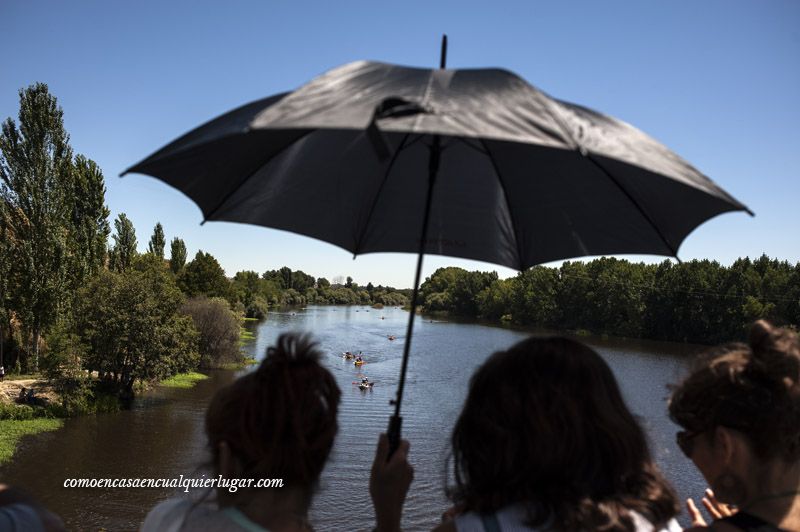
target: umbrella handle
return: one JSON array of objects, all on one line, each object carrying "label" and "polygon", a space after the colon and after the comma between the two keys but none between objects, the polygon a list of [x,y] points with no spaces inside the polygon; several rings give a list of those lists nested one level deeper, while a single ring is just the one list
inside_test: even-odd
[{"label": "umbrella handle", "polygon": [[399,447],[401,436],[402,417],[395,414],[390,417],[390,421],[387,433],[389,444],[389,451],[387,457],[387,462]]}]

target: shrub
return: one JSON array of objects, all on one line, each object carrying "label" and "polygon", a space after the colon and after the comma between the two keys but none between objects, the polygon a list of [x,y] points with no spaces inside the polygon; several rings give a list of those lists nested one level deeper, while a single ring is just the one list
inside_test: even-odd
[{"label": "shrub", "polygon": [[190,316],[199,335],[200,368],[216,368],[233,363],[241,363],[242,357],[238,347],[240,326],[238,317],[230,309],[226,300],[219,298],[211,298],[199,297],[188,300],[181,308],[181,312]]}]

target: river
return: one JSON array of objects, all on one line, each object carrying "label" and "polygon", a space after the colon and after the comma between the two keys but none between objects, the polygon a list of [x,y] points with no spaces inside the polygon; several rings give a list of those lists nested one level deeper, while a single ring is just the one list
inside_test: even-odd
[{"label": "river", "polygon": [[[60,430],[26,438],[10,463],[0,469],[1,481],[24,488],[65,519],[71,530],[135,530],[153,504],[175,493],[169,489],[70,489],[62,487],[66,478],[169,478],[197,474],[207,458],[203,430],[203,413],[213,391],[234,379],[234,372],[218,371],[192,389],[157,389],[136,400],[133,410],[112,414],[68,419]],[[386,429],[398,378],[408,313],[398,308],[375,309],[355,307],[315,307],[271,314],[261,323],[247,323],[257,337],[244,348],[256,358],[262,358],[266,349],[283,331],[311,331],[326,355],[324,364],[331,370],[343,390],[339,434],[312,508],[312,521],[317,531],[370,530],[374,524],[367,485],[377,434]],[[403,406],[403,436],[411,441],[410,460],[415,468],[415,477],[406,506],[404,528],[413,531],[430,530],[448,504],[444,496],[448,437],[466,393],[469,376],[490,353],[508,347],[531,333],[502,327],[424,318],[416,319]],[[667,385],[678,381],[685,370],[688,355],[698,350],[696,346],[592,337],[579,338],[594,347],[612,367],[632,411],[639,416],[649,436],[654,456],[682,499],[701,496],[706,485],[689,461],[682,456],[674,441],[676,427],[666,416]],[[351,384],[359,372],[339,355],[345,350],[363,351],[367,362],[361,371],[377,384],[371,392],[363,392]],[[679,520],[686,525],[685,511]]]}]

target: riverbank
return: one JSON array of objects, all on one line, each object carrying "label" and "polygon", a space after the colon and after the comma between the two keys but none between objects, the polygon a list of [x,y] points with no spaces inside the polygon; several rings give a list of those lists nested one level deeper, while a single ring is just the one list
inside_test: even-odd
[{"label": "riverbank", "polygon": [[51,418],[35,418],[37,419],[17,420],[6,419],[0,420],[0,467],[11,459],[14,454],[21,439],[25,436],[55,430],[63,426],[63,419]]},{"label": "riverbank", "polygon": [[[86,411],[79,414],[69,414],[62,406],[62,399],[55,391],[49,382],[37,375],[25,375],[20,379],[6,379],[0,383],[0,467],[12,459],[23,437],[60,429],[63,425],[64,419],[70,417],[93,415],[97,413],[113,411],[107,404],[108,400],[107,396],[98,396]],[[191,388],[209,377],[199,372],[187,372],[175,375],[154,385],[169,388]],[[16,402],[23,390],[28,391],[33,390],[36,404],[20,404]]]},{"label": "riverbank", "polygon": [[194,386],[199,382],[208,378],[207,375],[197,372],[187,372],[185,373],[177,374],[160,382],[160,386],[175,388],[190,388]]}]

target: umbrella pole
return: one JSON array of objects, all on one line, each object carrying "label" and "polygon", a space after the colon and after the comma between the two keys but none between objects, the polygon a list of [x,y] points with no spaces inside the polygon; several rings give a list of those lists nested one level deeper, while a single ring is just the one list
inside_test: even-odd
[{"label": "umbrella pole", "polygon": [[432,199],[433,186],[438,172],[441,152],[441,139],[439,135],[435,135],[430,149],[429,168],[429,177],[427,194],[421,234],[415,278],[403,355],[398,388],[395,400],[389,402],[395,406],[395,412],[390,419],[387,433],[389,441],[389,458],[396,451],[400,443],[402,419],[400,413],[408,361],[413,331],[413,324],[418,304],[420,282],[424,253],[427,237]]}]

